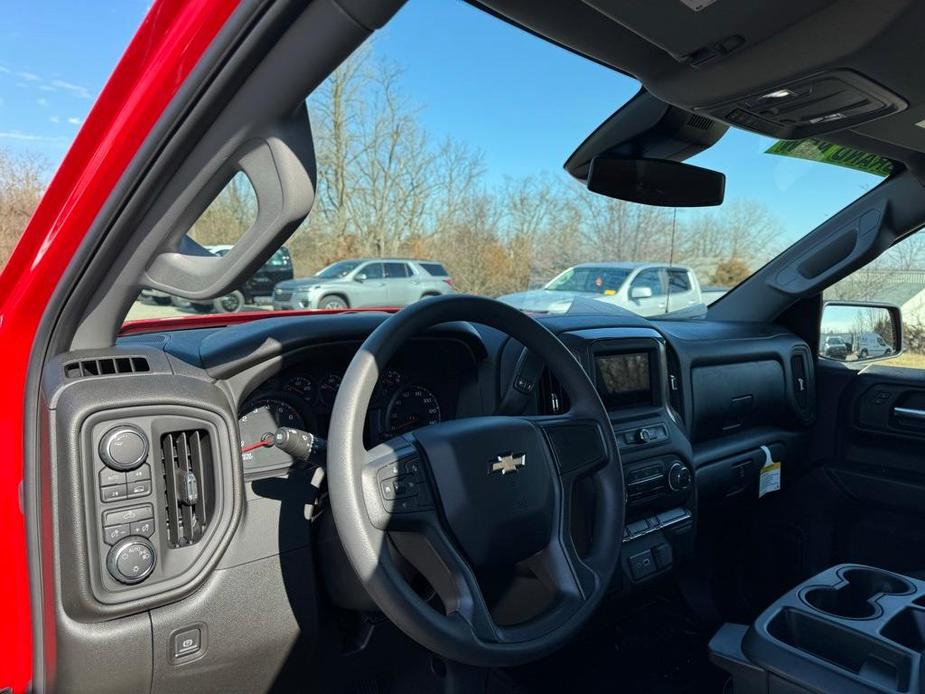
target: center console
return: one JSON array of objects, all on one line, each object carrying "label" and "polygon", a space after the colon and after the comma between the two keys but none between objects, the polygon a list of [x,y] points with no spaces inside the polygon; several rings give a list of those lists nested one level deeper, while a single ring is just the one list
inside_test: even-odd
[{"label": "center console", "polygon": [[[693,551],[693,524],[695,509],[694,481],[690,445],[676,415],[669,406],[666,348],[663,337],[654,329],[594,329],[574,331],[560,336],[580,361],[596,387],[609,416],[622,459],[626,492],[626,518],[622,556],[624,589],[668,572]],[[547,387],[560,402],[564,395],[556,393],[556,384]]]},{"label": "center console", "polygon": [[750,626],[725,624],[710,642],[711,660],[733,675],[735,694],[761,694],[771,692],[922,692],[925,643],[925,582],[872,567],[846,564],[834,567],[797,586],[773,604]]}]

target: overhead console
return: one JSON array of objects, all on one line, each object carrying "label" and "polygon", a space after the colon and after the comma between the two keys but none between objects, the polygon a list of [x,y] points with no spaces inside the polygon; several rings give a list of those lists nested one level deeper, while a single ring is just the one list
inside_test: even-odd
[{"label": "overhead console", "polygon": [[904,110],[909,105],[902,98],[860,74],[847,70],[833,70],[768,87],[727,102],[696,109],[696,111],[733,125],[781,139],[795,140],[857,126],[869,121]]}]

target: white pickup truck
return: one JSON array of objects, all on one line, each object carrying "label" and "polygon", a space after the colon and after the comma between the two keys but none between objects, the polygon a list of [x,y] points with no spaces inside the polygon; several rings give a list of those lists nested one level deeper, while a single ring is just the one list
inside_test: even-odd
[{"label": "white pickup truck", "polygon": [[685,266],[654,263],[609,262],[581,264],[569,268],[550,281],[541,289],[504,295],[497,299],[527,312],[558,313],[568,311],[573,301],[580,297],[589,298],[618,306],[640,315],[650,317],[704,304],[700,284],[693,270]]}]

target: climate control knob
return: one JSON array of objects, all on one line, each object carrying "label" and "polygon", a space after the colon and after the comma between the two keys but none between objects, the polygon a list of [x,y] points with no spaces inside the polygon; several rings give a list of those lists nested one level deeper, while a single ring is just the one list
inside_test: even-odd
[{"label": "climate control knob", "polygon": [[130,536],[124,538],[113,546],[110,550],[107,557],[107,568],[111,576],[119,582],[130,585],[139,583],[147,578],[155,568],[156,560],[155,548],[149,540],[141,536]]},{"label": "climate control knob", "polygon": [[683,464],[679,462],[675,462],[670,468],[668,474],[668,482],[669,486],[672,491],[684,491],[691,485],[691,474],[689,469]]},{"label": "climate control knob", "polygon": [[107,431],[100,441],[99,448],[100,457],[107,466],[118,471],[126,471],[134,469],[143,463],[147,457],[149,448],[148,439],[142,430],[132,425],[119,425]]}]

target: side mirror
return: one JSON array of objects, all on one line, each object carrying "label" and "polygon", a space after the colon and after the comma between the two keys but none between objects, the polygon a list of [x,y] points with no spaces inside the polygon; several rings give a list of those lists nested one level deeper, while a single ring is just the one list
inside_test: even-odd
[{"label": "side mirror", "polygon": [[354,280],[361,283],[365,281],[367,279],[367,275],[363,273],[362,273],[355,275]]},{"label": "side mirror", "polygon": [[820,329],[819,358],[848,362],[868,361],[895,357],[902,352],[902,319],[899,307],[891,304],[862,302],[846,302],[835,301],[824,304]]},{"label": "side mirror", "polygon": [[634,287],[630,289],[630,299],[638,299],[651,298],[653,295],[652,287],[640,286],[638,287]]}]

